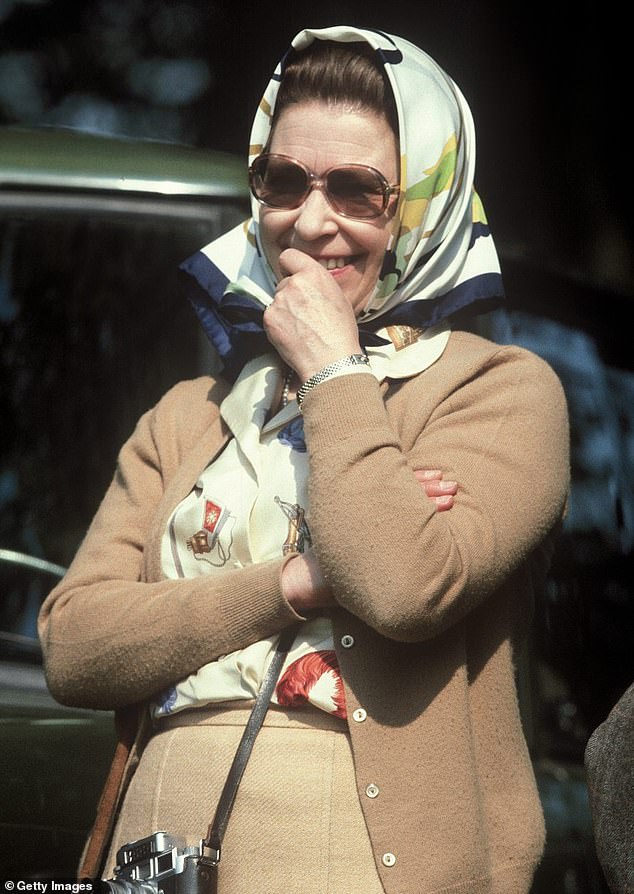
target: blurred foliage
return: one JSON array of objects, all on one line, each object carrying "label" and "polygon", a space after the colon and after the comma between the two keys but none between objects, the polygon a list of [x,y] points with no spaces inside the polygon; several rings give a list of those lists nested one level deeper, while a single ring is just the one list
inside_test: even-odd
[{"label": "blurred foliage", "polygon": [[213,3],[195,1],[166,3],[155,0],[96,0],[88,3],[45,1],[14,3],[3,12],[5,20],[0,41],[0,112],[6,122],[66,126],[97,132],[200,143],[199,121],[214,81],[208,54],[209,38],[218,15]]}]

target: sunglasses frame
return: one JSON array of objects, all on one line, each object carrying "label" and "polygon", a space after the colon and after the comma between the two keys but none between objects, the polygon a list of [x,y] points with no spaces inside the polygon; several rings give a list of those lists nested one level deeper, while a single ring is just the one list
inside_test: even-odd
[{"label": "sunglasses frame", "polygon": [[[320,188],[327,202],[336,213],[346,218],[356,220],[373,220],[384,214],[388,207],[392,196],[400,192],[400,184],[390,184],[381,172],[371,166],[353,163],[335,165],[328,169],[320,176],[313,173],[309,168],[296,158],[278,153],[263,152],[256,157],[249,168],[249,184],[251,192],[257,201],[263,206],[277,210],[294,210],[300,207],[306,200],[315,187]],[[330,173],[343,168],[360,169],[367,172],[371,172],[376,178],[382,192],[382,207],[377,212],[367,216],[352,215],[338,208],[327,189],[327,179]],[[307,180],[307,185],[306,189],[297,202],[289,205],[274,205],[260,197],[255,191],[254,182],[256,176],[255,165],[263,159],[270,158],[281,159],[297,166],[305,173]]]}]

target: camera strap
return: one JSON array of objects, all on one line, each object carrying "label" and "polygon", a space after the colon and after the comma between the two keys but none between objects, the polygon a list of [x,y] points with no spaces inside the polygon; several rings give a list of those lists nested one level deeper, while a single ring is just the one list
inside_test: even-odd
[{"label": "camera strap", "polygon": [[207,831],[207,837],[202,840],[202,854],[198,862],[201,867],[217,868],[220,861],[222,841],[226,830],[239,785],[251,753],[256,738],[268,710],[275,686],[279,678],[284,661],[299,629],[299,625],[295,625],[282,631],[276,650],[270,663],[235,755],[219,800],[214,818]]}]

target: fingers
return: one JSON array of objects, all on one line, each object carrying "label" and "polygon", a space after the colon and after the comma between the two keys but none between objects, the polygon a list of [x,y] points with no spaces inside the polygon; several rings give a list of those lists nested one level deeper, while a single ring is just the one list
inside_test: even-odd
[{"label": "fingers", "polygon": [[442,480],[442,470],[415,470],[414,474],[416,478],[422,486],[428,496],[436,505],[438,511],[445,511],[452,508],[454,504],[454,498],[458,490],[458,486],[457,482],[448,480]]},{"label": "fingers", "polygon": [[456,481],[446,480],[442,479],[442,472],[439,470],[415,470],[414,475],[430,497],[436,496],[455,495],[458,489],[458,485]]},{"label": "fingers", "polygon": [[281,271],[284,275],[291,275],[310,268],[315,265],[320,266],[315,260],[305,253],[297,249],[289,248],[281,252],[279,256],[279,264]]},{"label": "fingers", "polygon": [[330,306],[334,303],[347,310],[351,310],[341,290],[332,275],[314,258],[302,251],[288,248],[279,255],[279,266],[282,277],[277,286],[276,295],[286,294],[296,301],[299,293],[311,303],[316,300],[321,304]]},{"label": "fingers", "polygon": [[303,382],[336,359],[360,352],[359,332],[352,306],[333,276],[312,257],[296,249],[285,249],[280,256],[280,269],[285,275],[277,287],[274,301],[264,311],[263,323],[268,339],[287,365],[296,371]]},{"label": "fingers", "polygon": [[414,472],[415,477],[422,483],[429,481],[439,480],[442,479],[442,471],[433,469],[429,470],[417,469]]},{"label": "fingers", "polygon": [[446,511],[452,508],[454,504],[454,497],[451,495],[445,495],[441,496],[436,496],[431,498],[434,503],[436,504],[436,508],[438,512]]}]

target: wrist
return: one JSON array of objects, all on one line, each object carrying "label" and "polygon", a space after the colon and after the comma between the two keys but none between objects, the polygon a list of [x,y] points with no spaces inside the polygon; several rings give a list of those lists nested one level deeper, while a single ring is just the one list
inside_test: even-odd
[{"label": "wrist", "polygon": [[306,344],[303,349],[296,365],[291,363],[298,376],[300,385],[317,374],[327,366],[345,357],[364,353],[364,349],[359,344],[357,339],[352,342],[343,341],[335,345],[319,344],[318,349],[310,345]]},{"label": "wrist", "polygon": [[305,617],[306,608],[305,603],[305,596],[308,591],[305,563],[297,560],[302,560],[302,554],[293,553],[288,555],[281,571],[281,589],[283,598],[300,617]]}]

